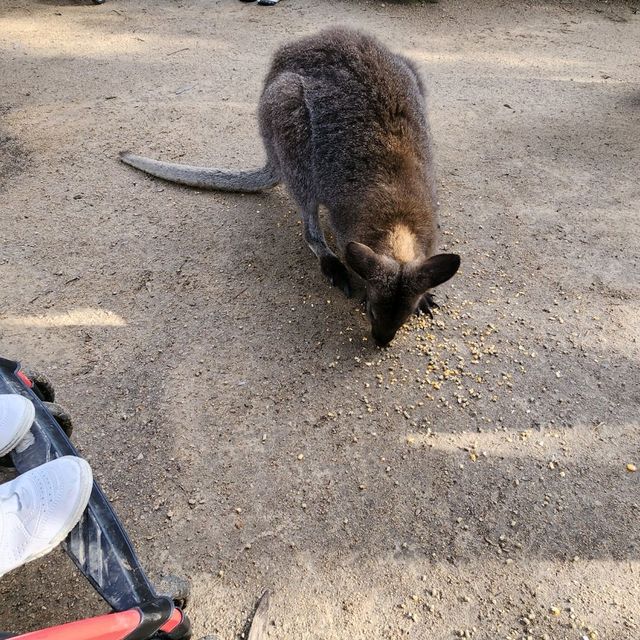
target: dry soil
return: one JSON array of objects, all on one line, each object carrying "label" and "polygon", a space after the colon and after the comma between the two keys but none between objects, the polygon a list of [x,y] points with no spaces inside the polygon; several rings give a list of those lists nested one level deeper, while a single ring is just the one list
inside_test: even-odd
[{"label": "dry soil", "polygon": [[[269,638],[287,639],[632,639],[640,626],[640,474],[626,469],[640,462],[640,233],[640,7],[637,2],[529,2],[452,0],[430,3],[284,0],[273,9],[231,0],[108,0],[101,7],[73,0],[0,0],[0,352],[49,373],[76,423],[75,441],[120,514],[153,580],[174,572],[194,582],[190,610],[197,637],[236,638],[264,587],[273,592]],[[198,192],[150,179],[117,162],[117,153],[126,148],[157,157],[228,167],[258,166],[263,156],[255,121],[256,103],[271,52],[282,43],[330,24],[350,24],[368,30],[416,61],[428,82],[444,236],[443,247],[463,254],[461,273],[437,292],[441,313],[413,321],[385,352],[372,347],[361,307],[327,285],[302,239],[296,213],[284,189],[254,196]],[[0,627],[27,630],[104,611],[104,607],[60,550],[0,581]]]}]

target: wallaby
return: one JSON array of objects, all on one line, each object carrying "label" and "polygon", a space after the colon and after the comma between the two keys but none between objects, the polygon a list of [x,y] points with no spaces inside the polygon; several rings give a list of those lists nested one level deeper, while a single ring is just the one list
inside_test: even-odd
[{"label": "wallaby", "polygon": [[331,229],[346,264],[366,282],[367,310],[376,344],[386,346],[413,312],[429,312],[435,304],[428,290],[450,279],[457,272],[461,259],[455,254],[434,255],[438,229],[434,178],[424,86],[412,61],[393,53],[373,37],[347,28],[332,28],[283,46],[275,55],[260,98],[259,125],[268,160],[262,169],[236,172],[165,163],[127,153],[120,154],[124,162],[159,178],[200,188],[247,192],[262,191],[284,181],[300,209],[307,243],[318,258],[323,273],[349,297],[351,290],[349,271],[327,245],[318,217],[319,204],[328,208]]}]

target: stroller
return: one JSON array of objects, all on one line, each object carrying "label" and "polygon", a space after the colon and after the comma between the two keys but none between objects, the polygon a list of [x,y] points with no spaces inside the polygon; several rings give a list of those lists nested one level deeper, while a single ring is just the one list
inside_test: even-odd
[{"label": "stroller", "polygon": [[[64,548],[77,567],[111,608],[113,613],[77,621],[20,635],[14,635],[0,632],[0,640],[11,638],[26,640],[186,640],[191,639],[191,624],[183,610],[188,598],[189,586],[187,581],[175,577],[171,596],[158,595],[142,568],[123,526],[98,484],[94,481],[93,488],[88,506],[80,521],[64,541]],[[18,362],[0,358],[0,393],[17,393],[28,397],[35,405],[35,419],[30,431],[35,441],[24,450],[10,452],[11,460],[3,459],[0,463],[14,466],[18,473],[23,473],[52,459],[66,455],[78,455],[69,438],[72,427],[70,418],[61,406],[55,403],[55,390],[45,375],[21,369]],[[266,591],[258,605],[248,638],[257,640],[264,634],[267,619],[268,595]]]}]

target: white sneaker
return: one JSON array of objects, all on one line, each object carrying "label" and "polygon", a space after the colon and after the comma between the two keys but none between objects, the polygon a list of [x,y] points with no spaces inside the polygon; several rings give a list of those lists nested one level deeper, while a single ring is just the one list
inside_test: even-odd
[{"label": "white sneaker", "polygon": [[35,418],[35,409],[31,401],[26,397],[16,394],[2,394],[0,397],[0,457],[4,456],[14,449],[26,434],[30,428]]},{"label": "white sneaker", "polygon": [[62,542],[80,519],[89,501],[93,484],[91,468],[84,459],[74,456],[64,456],[37,467],[0,486],[0,576],[26,563],[46,554]]}]

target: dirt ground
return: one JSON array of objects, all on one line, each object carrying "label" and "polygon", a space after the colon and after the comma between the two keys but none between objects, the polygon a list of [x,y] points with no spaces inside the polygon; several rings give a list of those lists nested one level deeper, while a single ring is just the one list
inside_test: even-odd
[{"label": "dirt ground", "polygon": [[[116,507],[154,581],[171,572],[191,578],[195,637],[237,638],[263,588],[273,593],[269,638],[277,639],[638,638],[640,622],[640,474],[626,469],[640,462],[640,179],[640,5],[636,2],[527,2],[455,0],[426,3],[285,0],[272,9],[230,0],[108,1],[100,7],[71,0],[0,0],[0,282],[0,353],[47,372],[75,420],[75,442]],[[117,162],[117,153],[125,148],[156,157],[238,168],[257,167],[263,157],[255,120],[256,103],[271,52],[281,43],[329,24],[350,24],[369,30],[418,63],[429,85],[431,123],[436,146],[444,247],[464,256],[460,274],[437,291],[441,309],[433,321],[416,318],[385,352],[372,347],[361,306],[328,287],[302,238],[296,213],[284,190],[253,196],[197,192],[150,179]],[[104,611],[104,606],[59,550],[0,581],[0,628],[23,631]]]}]

